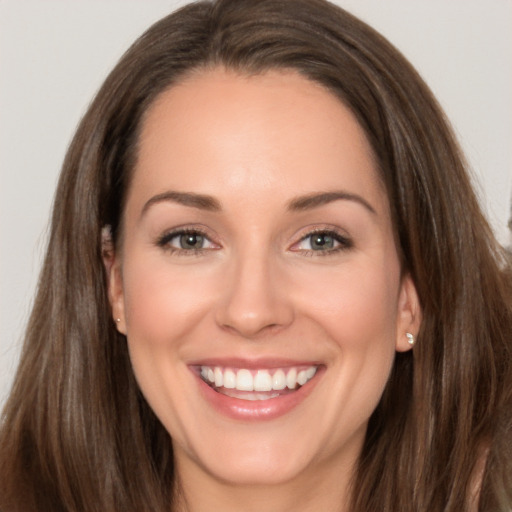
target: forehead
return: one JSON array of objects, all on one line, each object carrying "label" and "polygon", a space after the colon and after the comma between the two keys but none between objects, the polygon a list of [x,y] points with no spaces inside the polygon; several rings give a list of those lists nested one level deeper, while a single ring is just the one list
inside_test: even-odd
[{"label": "forehead", "polygon": [[143,189],[150,186],[213,193],[218,184],[243,189],[246,196],[266,191],[288,190],[291,195],[332,188],[365,189],[383,194],[372,151],[364,132],[349,109],[335,96],[322,86],[293,71],[274,71],[248,76],[220,68],[196,73],[162,93],[147,112],[141,130],[138,159],[133,185]]}]

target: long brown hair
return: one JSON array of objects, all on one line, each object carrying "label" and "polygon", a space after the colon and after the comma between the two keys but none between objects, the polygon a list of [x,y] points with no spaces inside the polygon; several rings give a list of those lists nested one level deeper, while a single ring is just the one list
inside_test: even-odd
[{"label": "long brown hair", "polygon": [[[422,327],[414,351],[397,355],[393,371],[379,406],[370,419],[366,441],[352,486],[352,511],[460,512],[468,509],[473,484],[481,482],[480,511],[504,511],[511,506],[512,395],[512,287],[509,265],[483,217],[468,178],[464,162],[446,119],[426,85],[400,53],[375,31],[345,11],[322,0],[221,0],[191,4],[155,24],[129,49],[107,79],[83,119],[66,156],[56,194],[47,253],[17,375],[4,411],[0,435],[0,508],[8,512],[40,510],[63,511],[168,511],[172,500],[173,462],[171,439],[141,395],[133,377],[124,337],[118,334],[111,319],[102,256],[102,227],[109,225],[116,244],[123,205],[137,153],[138,132],[145,112],[160,93],[193,71],[221,65],[241,73],[254,74],[277,68],[291,68],[325,86],[354,112],[372,145],[389,198],[403,270],[413,275],[423,310]],[[486,461],[483,479],[475,475],[477,466]]]}]

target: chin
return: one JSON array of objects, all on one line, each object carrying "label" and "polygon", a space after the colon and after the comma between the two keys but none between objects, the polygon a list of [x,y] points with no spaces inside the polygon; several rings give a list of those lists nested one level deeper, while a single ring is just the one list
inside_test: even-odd
[{"label": "chin", "polygon": [[188,439],[188,446],[183,450],[175,441],[175,457],[179,465],[186,465],[192,470],[196,469],[210,475],[214,480],[237,486],[256,485],[265,486],[283,484],[293,480],[312,469],[314,465],[314,454],[319,448],[313,440],[303,439],[301,443],[297,443],[297,433],[290,433],[278,428],[269,433],[266,428],[256,432],[251,432],[240,425],[238,429],[226,430],[223,437],[217,435],[195,440]]},{"label": "chin", "polygon": [[301,474],[306,471],[308,464],[280,454],[272,453],[267,458],[266,454],[256,453],[262,450],[255,450],[255,453],[242,457],[238,457],[234,461],[232,456],[228,458],[224,457],[220,462],[216,461],[211,463],[206,469],[215,479],[231,485],[242,486],[254,485],[259,486],[267,486],[284,484],[295,479]]}]

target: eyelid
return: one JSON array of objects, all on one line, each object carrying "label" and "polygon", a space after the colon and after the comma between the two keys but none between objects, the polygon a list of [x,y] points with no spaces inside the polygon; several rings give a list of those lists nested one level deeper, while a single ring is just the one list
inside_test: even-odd
[{"label": "eyelid", "polygon": [[[182,225],[165,231],[155,239],[155,244],[168,252],[185,255],[194,255],[209,251],[220,249],[220,244],[213,240],[215,238],[211,235],[209,230],[202,226],[192,225]],[[210,242],[214,247],[194,249],[185,249],[171,246],[169,242],[175,238],[186,234],[191,234],[200,235]]]},{"label": "eyelid", "polygon": [[[332,255],[338,252],[345,251],[351,249],[354,245],[352,240],[344,230],[331,226],[320,226],[311,228],[301,234],[299,240],[292,245],[289,250],[309,256],[327,256]],[[324,250],[302,249],[297,248],[297,246],[315,234],[324,234],[332,237],[338,244],[336,247]]]},{"label": "eyelid", "polygon": [[[167,251],[181,255],[198,255],[207,252],[220,249],[222,245],[215,241],[215,237],[210,232],[210,230],[200,225],[183,225],[167,230],[157,237],[154,244]],[[327,256],[342,251],[350,250],[354,245],[352,240],[345,231],[331,225],[327,226],[318,226],[303,229],[299,239],[290,246],[289,251],[309,256]],[[193,234],[203,236],[213,247],[193,249],[188,249],[171,246],[169,242],[175,238],[186,234]],[[305,249],[297,248],[300,244],[316,234],[322,234],[333,237],[338,246],[324,250]]]}]

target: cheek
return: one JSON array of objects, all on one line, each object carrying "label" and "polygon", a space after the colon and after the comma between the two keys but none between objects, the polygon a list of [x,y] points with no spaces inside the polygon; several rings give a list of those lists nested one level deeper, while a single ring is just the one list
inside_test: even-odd
[{"label": "cheek", "polygon": [[177,343],[186,337],[188,332],[196,327],[211,306],[211,297],[216,287],[216,279],[211,272],[186,267],[182,269],[170,269],[168,264],[160,258],[151,261],[145,261],[143,265],[135,258],[127,262],[124,269],[124,296],[128,335],[138,343],[165,345],[171,341]]},{"label": "cheek", "polygon": [[361,349],[374,344],[382,344],[394,347],[396,327],[399,280],[399,267],[392,261],[388,264],[371,264],[363,259],[355,264],[341,265],[337,268],[321,269],[313,274],[304,273],[300,280],[301,285],[297,292],[297,302],[302,303],[302,309],[324,327],[328,331],[332,338],[344,346]]},{"label": "cheek", "polygon": [[[329,375],[328,386],[330,393],[325,393],[331,407],[325,407],[325,415],[340,435],[354,431],[366,422],[376,407],[382,395],[394,361],[397,326],[399,278],[399,266],[392,261],[387,265],[367,264],[363,258],[359,264],[318,272],[315,279],[303,279],[304,286],[301,297],[302,311],[322,329],[325,338],[329,342],[331,371]],[[333,443],[340,439],[333,436]]]},{"label": "cheek", "polygon": [[127,339],[131,362],[138,383],[149,404],[169,431],[182,432],[179,416],[175,411],[186,411],[188,406],[183,402],[187,399],[182,392],[174,392],[186,386],[190,379],[189,371],[182,361],[182,354],[197,337],[198,330],[211,309],[212,294],[218,286],[216,279],[207,268],[199,269],[185,266],[181,269],[173,268],[165,258],[148,256],[147,252],[140,254],[133,248],[129,258],[125,259],[123,266],[124,307],[127,331]]}]

